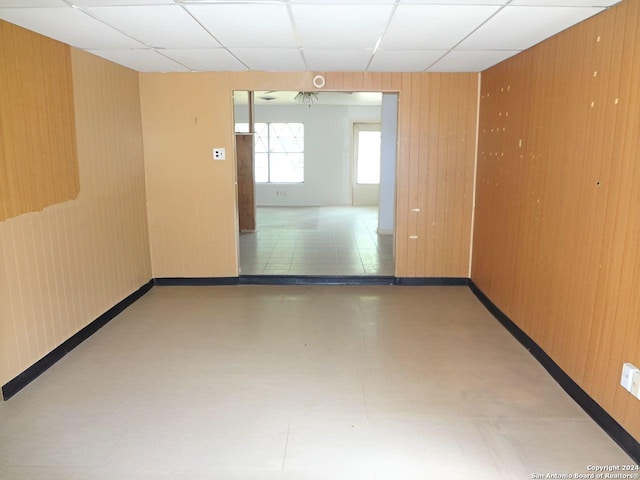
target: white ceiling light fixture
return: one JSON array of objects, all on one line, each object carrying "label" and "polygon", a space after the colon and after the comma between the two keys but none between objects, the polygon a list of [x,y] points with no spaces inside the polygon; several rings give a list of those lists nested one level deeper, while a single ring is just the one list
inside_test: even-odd
[{"label": "white ceiling light fixture", "polygon": [[298,94],[294,98],[294,100],[304,105],[305,104],[309,106],[309,107],[314,103],[318,101],[318,94],[314,92],[301,92],[296,93]]},{"label": "white ceiling light fixture", "polygon": [[315,88],[316,88],[320,89],[324,87],[326,83],[325,79],[323,75],[315,75],[313,78],[312,82]]}]

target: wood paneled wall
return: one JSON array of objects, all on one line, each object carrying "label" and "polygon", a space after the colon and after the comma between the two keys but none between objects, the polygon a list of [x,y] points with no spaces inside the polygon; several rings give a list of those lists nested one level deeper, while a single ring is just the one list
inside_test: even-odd
[{"label": "wood paneled wall", "polygon": [[[235,222],[234,149],[232,90],[313,90],[311,73],[238,72],[234,73],[141,74],[141,88],[153,271],[155,277],[220,277],[237,275],[237,226]],[[396,229],[396,275],[404,277],[467,277],[469,273],[470,236],[472,212],[478,91],[478,74],[325,73],[327,90],[399,92],[399,139]],[[212,147],[225,147],[229,153],[227,162],[212,162],[211,154]]]},{"label": "wood paneled wall", "polygon": [[585,390],[636,438],[640,438],[640,402],[619,386],[623,362],[640,364],[640,101],[640,1],[625,2],[482,73],[477,191],[473,257],[472,280],[516,323],[529,335]]},{"label": "wood paneled wall", "polygon": [[69,47],[0,20],[0,121],[0,221],[29,212],[39,211],[48,206],[75,198],[80,190],[76,149],[71,65]]},{"label": "wood paneled wall", "polygon": [[396,209],[395,248],[396,275],[403,277],[465,277],[469,276],[471,224],[473,199],[478,93],[478,74],[344,73],[326,73],[326,90],[399,91]]},{"label": "wood paneled wall", "polygon": [[[41,212],[29,213],[0,222],[0,386],[16,376],[118,302],[150,280],[151,276],[146,210],[138,74],[87,53],[71,49],[71,61],[73,74],[75,126],[81,189],[77,199],[52,206]],[[59,94],[43,81],[41,97],[45,109],[47,96]],[[33,55],[29,61],[37,63],[46,60]]]}]

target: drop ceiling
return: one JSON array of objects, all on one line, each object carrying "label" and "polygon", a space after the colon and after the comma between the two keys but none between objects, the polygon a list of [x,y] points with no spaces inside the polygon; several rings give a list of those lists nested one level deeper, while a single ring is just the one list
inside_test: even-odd
[{"label": "drop ceiling", "polygon": [[0,0],[0,18],[141,72],[234,71],[359,71],[382,72],[478,72],[498,63],[569,27],[603,11],[621,0],[260,0]]}]

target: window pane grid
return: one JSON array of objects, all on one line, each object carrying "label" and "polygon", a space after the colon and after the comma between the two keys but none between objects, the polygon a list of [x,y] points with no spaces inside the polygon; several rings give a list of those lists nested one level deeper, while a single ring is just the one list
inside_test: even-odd
[{"label": "window pane grid", "polygon": [[[304,183],[304,123],[254,123],[254,174],[256,183]],[[248,123],[237,123],[235,129],[237,133],[248,132]]]}]

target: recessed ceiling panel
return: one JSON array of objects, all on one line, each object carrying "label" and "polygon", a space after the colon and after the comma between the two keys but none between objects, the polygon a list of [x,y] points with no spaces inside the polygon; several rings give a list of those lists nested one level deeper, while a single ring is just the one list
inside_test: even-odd
[{"label": "recessed ceiling panel", "polygon": [[20,26],[65,43],[84,49],[111,49],[144,47],[140,43],[105,25],[99,21],[80,11],[72,8],[16,8],[14,9],[0,9],[0,18]]},{"label": "recessed ceiling panel", "polygon": [[261,47],[294,48],[298,47],[293,30],[287,8],[284,4],[250,4],[243,5],[235,4],[217,4],[215,5],[188,5],[188,10],[226,47]]},{"label": "recessed ceiling panel", "polygon": [[175,0],[175,3],[187,5],[192,4],[198,5],[199,4],[220,4],[218,3],[227,4],[234,3],[238,4],[245,3],[255,4],[262,3],[273,4],[284,3],[286,0]]},{"label": "recessed ceiling panel", "polygon": [[[364,71],[478,71],[519,51],[530,47],[620,2],[620,0],[0,0],[0,18],[20,26],[79,48],[86,49],[141,71],[151,71],[154,65],[161,71],[205,70],[209,71],[232,70],[293,71],[311,70]],[[167,54],[185,65],[180,65],[163,56]]]},{"label": "recessed ceiling panel", "polygon": [[262,48],[237,48],[231,50],[233,54],[245,63],[251,70],[270,71],[304,71],[306,68],[301,53],[299,49],[284,49]]},{"label": "recessed ceiling panel", "polygon": [[460,44],[459,48],[467,50],[524,50],[565,29],[602,11],[603,8],[537,7],[508,7],[504,8],[468,38]]},{"label": "recessed ceiling panel", "polygon": [[174,4],[174,0],[70,0],[74,5],[91,7],[89,6],[125,6],[132,5],[136,6],[145,5],[170,5]]},{"label": "recessed ceiling panel", "polygon": [[152,7],[147,6],[102,7],[88,8],[87,10],[104,22],[152,47],[165,48],[211,48],[220,47],[219,43],[184,10],[178,5],[157,5]]},{"label": "recessed ceiling panel", "polygon": [[309,69],[317,71],[364,71],[371,58],[372,50],[360,49],[353,50],[343,49],[304,49],[304,55]]},{"label": "recessed ceiling panel", "polygon": [[448,52],[445,50],[417,50],[395,51],[380,50],[375,55],[367,71],[390,72],[421,72]]},{"label": "recessed ceiling panel", "polygon": [[365,7],[356,5],[303,5],[295,4],[291,6],[297,30],[301,41],[304,48],[324,49],[329,48],[374,48],[387,25],[392,9],[392,5],[369,5]]},{"label": "recessed ceiling panel", "polygon": [[562,6],[585,7],[608,7],[620,3],[621,0],[513,0],[510,5],[515,6]]},{"label": "recessed ceiling panel", "polygon": [[399,5],[387,30],[380,45],[381,49],[405,50],[412,49],[448,49],[453,47],[494,14],[501,7],[495,6],[424,5]]},{"label": "recessed ceiling panel", "polygon": [[415,4],[450,5],[503,5],[507,4],[510,0],[399,0],[399,4]]},{"label": "recessed ceiling panel", "polygon": [[134,49],[132,50],[90,50],[88,52],[137,71],[144,72],[184,72],[189,70],[182,66],[150,49]]},{"label": "recessed ceiling panel", "polygon": [[69,5],[62,0],[0,0],[0,8],[14,7],[18,8],[31,7],[64,7],[69,8]]},{"label": "recessed ceiling panel", "polygon": [[243,71],[248,69],[245,66],[226,50],[220,48],[218,49],[168,49],[162,50],[163,54],[186,66],[191,70],[198,71]]},{"label": "recessed ceiling panel", "polygon": [[455,50],[450,52],[427,70],[429,72],[480,72],[520,52],[518,51],[459,51]]},{"label": "recessed ceiling panel", "polygon": [[342,5],[347,4],[391,4],[391,5],[395,3],[395,0],[289,0],[289,3],[294,4],[323,4],[338,4]]}]

